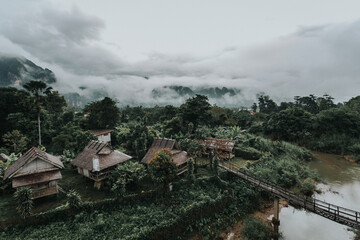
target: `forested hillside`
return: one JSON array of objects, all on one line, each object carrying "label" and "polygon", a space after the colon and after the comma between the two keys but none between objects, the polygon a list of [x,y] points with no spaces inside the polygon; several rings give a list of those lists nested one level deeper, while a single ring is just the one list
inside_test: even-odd
[{"label": "forested hillside", "polygon": [[[282,187],[310,197],[314,192],[316,183],[320,178],[304,164],[313,157],[303,146],[313,149],[352,155],[355,160],[359,160],[360,150],[359,143],[360,127],[359,96],[343,104],[335,104],[330,96],[314,96],[296,97],[294,102],[284,102],[278,105],[267,96],[260,96],[251,110],[223,108],[211,104],[205,95],[196,95],[188,99],[179,107],[168,105],[149,108],[143,106],[118,108],[118,102],[108,97],[92,102],[79,111],[69,107],[63,96],[42,82],[35,81],[24,85],[24,90],[8,87],[0,87],[0,119],[1,129],[0,152],[10,156],[6,162],[0,162],[0,177],[5,169],[31,146],[36,146],[52,154],[60,156],[66,168],[64,180],[60,184],[67,193],[56,200],[46,200],[59,207],[37,214],[31,213],[30,207],[26,216],[36,225],[14,227],[3,231],[0,236],[7,239],[14,239],[20,236],[31,239],[41,236],[45,238],[83,238],[90,235],[95,239],[120,237],[124,239],[155,239],[160,237],[185,239],[195,234],[211,239],[219,235],[223,229],[237,221],[242,221],[265,201],[273,200],[271,195],[257,189],[240,179],[235,179],[218,168],[219,159],[202,156],[203,151],[199,141],[209,137],[232,140],[235,144],[233,162],[247,171]],[[89,184],[68,164],[94,136],[88,131],[95,129],[113,129],[111,146],[132,156],[134,161],[118,166],[106,182],[102,190],[94,193],[84,193],[83,186]],[[163,162],[169,161],[165,172],[159,172],[160,167],[145,168],[139,163],[155,138],[170,138],[178,141],[182,149],[188,152],[195,160],[189,160],[187,177],[175,178],[176,168],[169,172],[174,166],[170,152],[156,156],[164,157]],[[275,234],[256,220],[249,219],[244,221],[249,229],[256,228],[256,234],[268,237]],[[5,196],[2,204],[14,204],[9,194],[13,193],[10,181],[0,179],[0,193]],[[6,218],[14,215],[0,215],[1,224],[7,223]],[[168,193],[167,184],[173,182],[173,191]],[[244,233],[253,234],[254,230],[245,229]],[[19,222],[16,218],[10,221]],[[36,226],[41,223],[42,228]]]},{"label": "forested hillside", "polygon": [[[219,107],[208,102],[208,97],[201,95],[197,95],[189,99],[179,107],[169,105],[161,107],[157,106],[149,108],[139,106],[134,108],[129,106],[119,109],[117,106],[118,102],[107,97],[102,100],[90,103],[81,111],[75,111],[56,90],[43,88],[39,92],[39,103],[43,144],[49,151],[59,154],[65,149],[78,152],[86,141],[86,130],[110,128],[115,130],[113,137],[114,144],[125,144],[130,152],[135,152],[134,141],[138,141],[140,145],[145,142],[148,147],[153,137],[181,138],[187,134],[199,139],[216,136],[214,129],[221,129],[221,127],[237,127],[250,133],[259,134],[275,140],[281,140],[293,142],[312,149],[343,154],[360,154],[360,147],[358,143],[360,135],[360,97],[355,97],[343,104],[335,104],[330,96],[317,97],[313,95],[302,97],[296,97],[294,102],[283,102],[278,105],[267,96],[260,96],[258,103],[254,103],[251,110]],[[36,97],[31,91],[17,89],[9,88],[0,88],[0,96],[2,100],[0,104],[1,146],[6,152],[13,152],[11,145],[13,131],[18,131],[25,143],[24,148],[38,144]]]}]

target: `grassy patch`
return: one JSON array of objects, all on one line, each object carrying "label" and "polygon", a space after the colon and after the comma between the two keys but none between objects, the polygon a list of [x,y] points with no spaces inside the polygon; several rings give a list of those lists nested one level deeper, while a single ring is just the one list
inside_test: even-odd
[{"label": "grassy patch", "polygon": [[[59,186],[67,192],[72,189],[74,189],[80,194],[82,201],[95,202],[104,199],[113,197],[112,193],[103,189],[98,190],[93,187],[93,181],[85,177],[80,175],[74,169],[68,168],[61,171],[63,178],[58,182]],[[59,192],[59,194],[40,198],[34,200],[34,204],[33,213],[38,213],[50,210],[62,205],[66,204],[67,200],[65,194]],[[0,221],[4,221],[18,217],[18,213],[16,209],[16,204],[12,194],[5,194],[0,196]]]},{"label": "grassy patch", "polygon": [[69,168],[68,168],[61,171],[63,177],[59,182],[59,186],[61,187],[67,192],[72,189],[75,189],[80,195],[82,200],[85,201],[90,201],[92,202],[100,200],[107,198],[114,197],[112,193],[103,189],[98,190],[94,188],[94,181],[81,175],[76,172],[76,170]]},{"label": "grassy patch", "polygon": [[12,194],[4,194],[6,195],[1,195],[0,200],[0,210],[1,208],[0,215],[0,220],[3,221],[7,220],[9,217],[13,216],[17,216],[18,214],[16,210],[16,204]]}]

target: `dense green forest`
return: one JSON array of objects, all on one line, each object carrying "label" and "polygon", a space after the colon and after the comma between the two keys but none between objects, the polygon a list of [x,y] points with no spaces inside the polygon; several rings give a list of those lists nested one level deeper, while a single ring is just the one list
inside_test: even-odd
[{"label": "dense green forest", "polygon": [[[218,169],[214,162],[209,169],[191,160],[188,165],[188,177],[178,179],[171,171],[174,189],[170,192],[163,188],[161,182],[165,182],[163,175],[151,169],[146,169],[137,161],[142,159],[155,137],[175,138],[180,144],[181,148],[189,153],[196,159],[201,160],[200,147],[197,141],[208,137],[235,140],[235,155],[250,161],[243,166],[246,170],[262,178],[309,196],[315,191],[315,181],[319,181],[315,173],[309,170],[304,162],[311,160],[311,153],[303,147],[321,151],[352,155],[356,161],[360,159],[360,97],[355,97],[342,104],[335,104],[330,96],[326,95],[319,97],[312,95],[301,97],[295,97],[294,101],[277,104],[266,95],[260,96],[250,109],[225,108],[210,104],[207,97],[203,95],[196,95],[188,99],[180,106],[131,107],[117,108],[117,100],[107,97],[89,104],[79,112],[68,106],[64,98],[55,90],[39,82],[30,82],[21,90],[9,87],[0,88],[0,152],[12,156],[7,163],[0,162],[0,177],[8,165],[31,146],[38,146],[55,155],[61,155],[66,167],[71,168],[67,163],[81,151],[90,140],[96,138],[87,130],[96,129],[114,129],[112,136],[112,146],[133,156],[135,161],[118,167],[102,191],[113,192],[113,196],[99,203],[83,202],[76,191],[68,191],[67,204],[43,214],[31,215],[34,219],[34,225],[7,228],[0,234],[0,238],[9,239],[25,238],[30,239],[82,239],[90,236],[94,239],[112,238],[131,239],[185,239],[194,233],[198,233],[205,239],[214,239],[223,229],[237,221],[244,218],[264,201],[271,199],[270,195]],[[244,233],[253,234],[252,228],[262,229],[257,236],[248,239],[268,239],[272,232],[254,219],[246,219]],[[0,194],[11,194],[10,183],[0,179]],[[42,219],[51,219],[40,228],[35,224]],[[146,188],[151,194],[146,198],[139,197]],[[158,157],[172,158],[165,153]]]},{"label": "dense green forest", "polygon": [[179,140],[183,138],[200,139],[220,135],[221,127],[245,130],[250,133],[266,137],[273,140],[282,140],[292,142],[310,149],[342,154],[353,154],[356,158],[360,151],[360,146],[358,142],[360,135],[360,97],[355,97],[344,103],[335,104],[330,96],[326,95],[319,97],[312,95],[301,97],[297,96],[293,102],[283,102],[278,105],[267,96],[260,96],[250,109],[229,109],[210,104],[206,96],[202,95],[197,95],[189,99],[179,107],[170,105],[162,107],[157,106],[149,108],[129,106],[119,109],[116,100],[106,97],[101,100],[90,103],[80,112],[68,107],[64,97],[54,90],[43,87],[39,89],[19,90],[13,87],[0,88],[0,96],[2,100],[0,104],[0,137],[0,143],[1,151],[6,153],[21,152],[32,145],[38,146],[37,113],[40,113],[42,143],[49,152],[60,154],[65,150],[69,150],[77,154],[92,137],[86,130],[95,129],[114,129],[112,143],[116,146],[122,144],[130,152],[141,158],[154,137],[161,137],[174,138]]}]

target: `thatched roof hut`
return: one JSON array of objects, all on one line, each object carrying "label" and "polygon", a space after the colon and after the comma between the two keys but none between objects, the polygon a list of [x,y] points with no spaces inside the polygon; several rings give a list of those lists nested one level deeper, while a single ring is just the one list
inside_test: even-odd
[{"label": "thatched roof hut", "polygon": [[234,140],[222,139],[211,138],[207,138],[203,141],[198,141],[202,144],[203,144],[205,152],[208,154],[212,151],[215,151],[220,158],[223,159],[228,159],[234,157],[233,150],[234,150],[235,142]]},{"label": "thatched roof hut", "polygon": [[57,179],[58,180],[62,178],[60,171],[64,166],[59,157],[54,156],[43,151],[35,147],[33,147],[17,160],[10,165],[6,170],[4,174],[4,179],[12,179],[12,187],[15,188],[27,186],[31,187],[32,193],[32,197],[37,198],[58,193]]},{"label": "thatched roof hut", "polygon": [[145,164],[149,164],[151,159],[154,157],[155,153],[156,153],[163,149],[168,149],[171,153],[173,157],[173,160],[179,169],[179,173],[183,173],[186,168],[187,161],[190,157],[187,152],[181,150],[176,140],[163,138],[158,138],[153,140],[153,142],[146,154],[141,161],[141,162]]},{"label": "thatched roof hut", "polygon": [[84,149],[75,159],[71,161],[71,164],[77,167],[80,174],[85,176],[96,181],[100,181],[105,179],[111,174],[111,170],[119,164],[128,161],[133,157],[119,151],[113,149],[109,143],[97,141],[90,141]]}]

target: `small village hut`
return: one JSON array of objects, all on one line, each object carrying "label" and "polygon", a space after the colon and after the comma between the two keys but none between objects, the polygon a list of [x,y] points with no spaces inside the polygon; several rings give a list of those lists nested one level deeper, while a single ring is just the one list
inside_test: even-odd
[{"label": "small village hut", "polygon": [[112,171],[117,165],[127,161],[131,159],[132,157],[119,151],[115,150],[111,147],[110,143],[98,141],[90,141],[81,153],[73,160],[71,162],[72,165],[77,167],[78,173],[82,175],[95,181],[94,186],[100,188],[102,181],[109,177]]},{"label": "small village hut", "polygon": [[54,156],[47,153],[35,147],[32,147],[23,155],[17,160],[10,165],[6,170],[4,174],[4,180],[8,179],[12,179],[12,187],[15,188],[23,187],[27,186],[31,188],[32,196],[33,199],[55,194],[57,194],[59,189],[57,181],[61,179],[62,177],[60,170],[64,168],[64,166],[59,157]]},{"label": "small village hut", "polygon": [[152,158],[154,157],[155,153],[156,153],[163,149],[168,149],[171,153],[172,154],[174,163],[177,165],[178,171],[178,175],[179,175],[183,173],[187,170],[187,161],[190,157],[186,151],[182,151],[179,146],[176,140],[163,138],[158,138],[153,140],[153,142],[146,154],[141,161],[141,162],[145,164],[149,164]]}]

